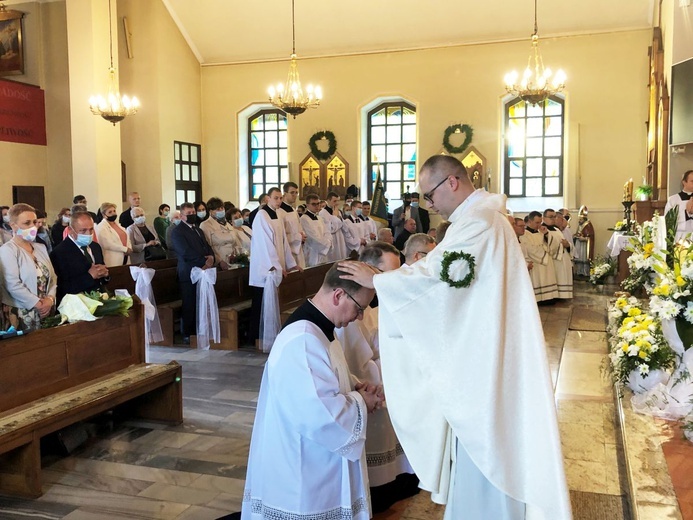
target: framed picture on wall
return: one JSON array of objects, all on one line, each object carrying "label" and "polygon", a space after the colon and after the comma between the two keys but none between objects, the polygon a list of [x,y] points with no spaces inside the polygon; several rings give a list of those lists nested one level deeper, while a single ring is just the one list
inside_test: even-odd
[{"label": "framed picture on wall", "polygon": [[20,11],[4,9],[4,6],[0,6],[0,76],[20,75],[24,73],[24,62],[22,32],[22,20],[24,13]]}]

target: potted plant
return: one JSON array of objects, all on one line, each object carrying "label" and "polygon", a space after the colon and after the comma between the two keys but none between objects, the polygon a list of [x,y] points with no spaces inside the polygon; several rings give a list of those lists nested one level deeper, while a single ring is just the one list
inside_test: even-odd
[{"label": "potted plant", "polygon": [[638,200],[642,201],[646,201],[651,199],[653,192],[653,186],[648,184],[641,184],[636,190],[635,194]]}]

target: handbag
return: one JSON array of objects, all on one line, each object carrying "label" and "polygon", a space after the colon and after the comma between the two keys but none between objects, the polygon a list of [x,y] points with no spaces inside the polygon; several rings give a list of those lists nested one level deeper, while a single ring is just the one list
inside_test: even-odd
[{"label": "handbag", "polygon": [[153,245],[151,246],[146,246],[144,249],[144,261],[147,262],[166,259],[167,255],[165,249],[160,245]]}]

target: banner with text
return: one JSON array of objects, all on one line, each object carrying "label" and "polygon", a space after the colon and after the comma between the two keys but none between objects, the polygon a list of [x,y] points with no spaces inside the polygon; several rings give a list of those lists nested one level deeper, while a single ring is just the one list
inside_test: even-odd
[{"label": "banner with text", "polygon": [[45,100],[43,90],[38,87],[10,81],[0,80],[0,141],[30,144],[46,145]]}]

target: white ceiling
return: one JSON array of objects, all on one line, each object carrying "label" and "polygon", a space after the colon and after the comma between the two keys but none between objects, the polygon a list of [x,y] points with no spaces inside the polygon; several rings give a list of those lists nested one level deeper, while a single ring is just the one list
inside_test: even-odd
[{"label": "white ceiling", "polygon": [[[298,56],[304,58],[513,40],[528,39],[532,32],[534,2],[530,0],[361,0],[296,0],[296,48]],[[204,65],[287,59],[291,51],[291,0],[162,0],[200,61]],[[544,37],[627,30],[651,27],[655,0],[538,0],[539,36]]]}]

